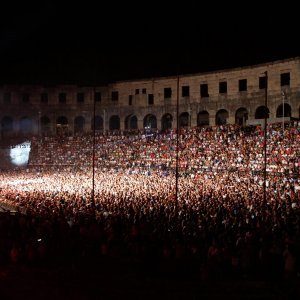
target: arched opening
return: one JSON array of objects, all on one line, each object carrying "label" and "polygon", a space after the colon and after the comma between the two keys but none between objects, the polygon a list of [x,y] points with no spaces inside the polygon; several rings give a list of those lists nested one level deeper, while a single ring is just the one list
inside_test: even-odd
[{"label": "arched opening", "polygon": [[278,118],[287,117],[291,117],[291,107],[288,103],[284,103],[284,105],[282,104],[279,105],[276,112],[276,117]]},{"label": "arched opening", "polygon": [[83,133],[84,132],[85,118],[81,116],[77,116],[74,121],[74,132],[75,134],[79,133]]},{"label": "arched opening", "polygon": [[236,111],[235,118],[235,124],[237,124],[241,126],[245,126],[246,124],[247,119],[248,121],[248,113],[246,108],[240,108]]},{"label": "arched opening", "polygon": [[120,130],[120,120],[119,116],[115,115],[114,115],[110,117],[109,124],[109,130]]},{"label": "arched opening", "polygon": [[32,125],[32,120],[30,118],[26,117],[22,117],[20,121],[20,134],[23,136],[27,136],[32,134],[33,124]]},{"label": "arched opening", "polygon": [[62,135],[60,136],[68,135],[69,131],[68,119],[64,116],[61,116],[57,118],[56,123],[56,131],[57,135]]},{"label": "arched opening", "polygon": [[65,116],[61,116],[57,118],[56,123],[58,125],[68,125],[68,120]]},{"label": "arched opening", "polygon": [[144,129],[148,129],[150,130],[152,129],[156,129],[157,127],[157,121],[156,116],[153,115],[153,114],[149,114],[145,116],[143,122]]},{"label": "arched opening", "polygon": [[216,125],[223,125],[227,124],[227,120],[229,116],[228,111],[224,109],[222,109],[218,111],[216,115]]},{"label": "arched opening", "polygon": [[261,106],[257,108],[255,112],[255,119],[264,119],[265,117],[269,118],[269,109],[265,106]]},{"label": "arched opening", "polygon": [[13,119],[11,117],[7,116],[6,116],[2,118],[1,122],[1,126],[2,136],[5,137],[11,136],[13,133]]},{"label": "arched opening", "polygon": [[94,118],[92,118],[91,123],[91,129],[93,132],[94,128],[94,124],[95,126],[95,130],[98,131],[104,130],[103,129],[103,118],[101,116],[97,115],[95,117],[95,121],[94,123]]},{"label": "arched opening", "polygon": [[186,127],[190,127],[190,114],[188,112],[184,112],[180,114],[179,119],[179,128]]},{"label": "arched opening", "polygon": [[166,131],[172,128],[172,126],[173,118],[171,114],[167,113],[168,114],[164,114],[162,118],[162,123],[161,127],[163,131]]},{"label": "arched opening", "polygon": [[198,113],[197,118],[197,126],[200,127],[208,126],[209,124],[209,113],[206,111],[202,111]]},{"label": "arched opening", "polygon": [[50,131],[50,120],[47,116],[43,116],[43,118],[42,116],[40,120],[41,128],[41,134],[43,135],[47,135]]},{"label": "arched opening", "polygon": [[134,130],[138,129],[137,118],[135,115],[130,115],[126,117],[125,122],[125,129],[128,130]]}]

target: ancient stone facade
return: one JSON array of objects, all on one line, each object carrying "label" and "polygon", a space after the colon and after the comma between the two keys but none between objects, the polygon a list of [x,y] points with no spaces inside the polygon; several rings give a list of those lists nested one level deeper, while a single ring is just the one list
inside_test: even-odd
[{"label": "ancient stone facade", "polygon": [[5,85],[0,87],[0,105],[1,137],[21,135],[49,135],[64,131],[70,134],[93,131],[94,126],[97,131],[110,130],[146,130],[152,128],[162,129],[177,128],[177,115],[179,127],[231,124],[237,123],[242,125],[258,122],[268,115],[270,122],[282,122],[283,116],[287,118],[300,118],[300,57],[247,67],[204,73],[167,77],[115,82],[106,86],[77,86],[73,85],[45,86],[21,86]]}]

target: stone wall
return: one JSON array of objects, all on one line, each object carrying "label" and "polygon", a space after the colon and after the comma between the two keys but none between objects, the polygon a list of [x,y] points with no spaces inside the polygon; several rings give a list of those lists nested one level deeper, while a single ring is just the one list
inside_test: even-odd
[{"label": "stone wall", "polygon": [[[258,65],[198,74],[191,74],[167,77],[115,82],[106,86],[86,87],[71,85],[47,86],[31,86],[9,85],[0,87],[0,102],[1,138],[13,135],[30,135],[55,134],[59,128],[63,127],[70,134],[77,132],[90,132],[93,128],[93,117],[95,112],[97,130],[122,129],[143,129],[147,125],[160,129],[168,127],[177,128],[177,102],[179,106],[178,113],[180,126],[216,125],[224,123],[235,123],[244,124],[259,117],[259,110],[265,105],[266,99],[270,119],[281,118],[283,111],[281,107],[284,103],[284,113],[286,117],[299,118],[300,100],[300,57]],[[260,77],[264,77],[267,70],[268,82],[267,96],[264,88],[259,86]],[[98,92],[98,97],[94,107],[94,94]],[[200,90],[202,85],[203,90],[201,95]]]}]

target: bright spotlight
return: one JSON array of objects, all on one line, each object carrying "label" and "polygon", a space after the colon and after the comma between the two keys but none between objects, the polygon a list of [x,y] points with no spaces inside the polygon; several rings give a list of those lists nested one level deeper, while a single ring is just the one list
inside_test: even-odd
[{"label": "bright spotlight", "polygon": [[29,155],[31,147],[31,143],[27,141],[23,143],[13,146],[10,150],[10,155],[11,163],[17,166],[22,166],[27,164],[28,163]]}]

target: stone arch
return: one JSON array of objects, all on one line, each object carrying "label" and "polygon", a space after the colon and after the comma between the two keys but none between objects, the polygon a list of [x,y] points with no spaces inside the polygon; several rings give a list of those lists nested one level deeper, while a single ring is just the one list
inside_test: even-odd
[{"label": "stone arch", "polygon": [[51,123],[49,118],[46,116],[44,116],[40,118],[41,134],[46,134],[50,132],[50,127]]},{"label": "stone arch", "polygon": [[157,127],[157,120],[156,116],[152,114],[149,114],[145,116],[143,122],[144,129],[156,129]]},{"label": "stone arch", "polygon": [[120,119],[118,115],[114,115],[110,117],[109,122],[109,130],[120,130]]},{"label": "stone arch", "polygon": [[167,113],[163,115],[161,121],[161,127],[163,131],[165,131],[169,129],[172,129],[173,116],[171,114]]},{"label": "stone arch", "polygon": [[67,117],[63,116],[59,116],[56,120],[56,124],[59,125],[68,125],[68,121]]},{"label": "stone arch", "polygon": [[56,120],[56,131],[57,135],[67,135],[69,132],[69,126],[67,117],[63,116],[59,116]]},{"label": "stone arch", "polygon": [[197,114],[197,125],[198,127],[207,126],[209,125],[209,113],[206,111],[202,111]]},{"label": "stone arch", "polygon": [[21,135],[24,136],[26,136],[32,134],[33,130],[33,123],[31,118],[25,116],[20,119],[20,130],[19,130]]},{"label": "stone arch", "polygon": [[74,133],[83,133],[84,131],[85,122],[85,118],[82,116],[77,116],[74,121]]},{"label": "stone arch", "polygon": [[179,128],[186,127],[190,127],[190,114],[188,112],[184,112],[180,114],[179,117]]},{"label": "stone arch", "polygon": [[128,130],[134,130],[138,129],[138,121],[136,116],[132,114],[128,115],[125,119],[125,129]]},{"label": "stone arch", "polygon": [[13,118],[8,116],[4,116],[1,121],[1,131],[3,136],[8,136],[12,135],[14,130],[13,127]]},{"label": "stone arch", "polygon": [[276,116],[278,118],[287,117],[291,117],[291,107],[288,103],[284,103],[284,104],[285,105],[281,104],[277,107]]},{"label": "stone arch", "polygon": [[246,108],[242,107],[238,109],[237,108],[235,115],[235,124],[237,124],[241,126],[245,126],[246,124],[247,119],[248,121],[248,112]]},{"label": "stone arch", "polygon": [[229,115],[228,111],[224,109],[220,109],[216,114],[216,125],[223,125],[227,124],[227,120],[229,116]]},{"label": "stone arch", "polygon": [[91,123],[91,129],[93,132],[94,128],[94,124],[95,126],[95,130],[98,131],[104,130],[103,129],[103,120],[102,116],[98,115],[95,116],[95,121],[94,123],[94,118],[92,118]]},{"label": "stone arch", "polygon": [[269,118],[269,111],[268,107],[264,106],[260,106],[256,109],[255,114],[255,119],[264,119],[265,117]]}]

